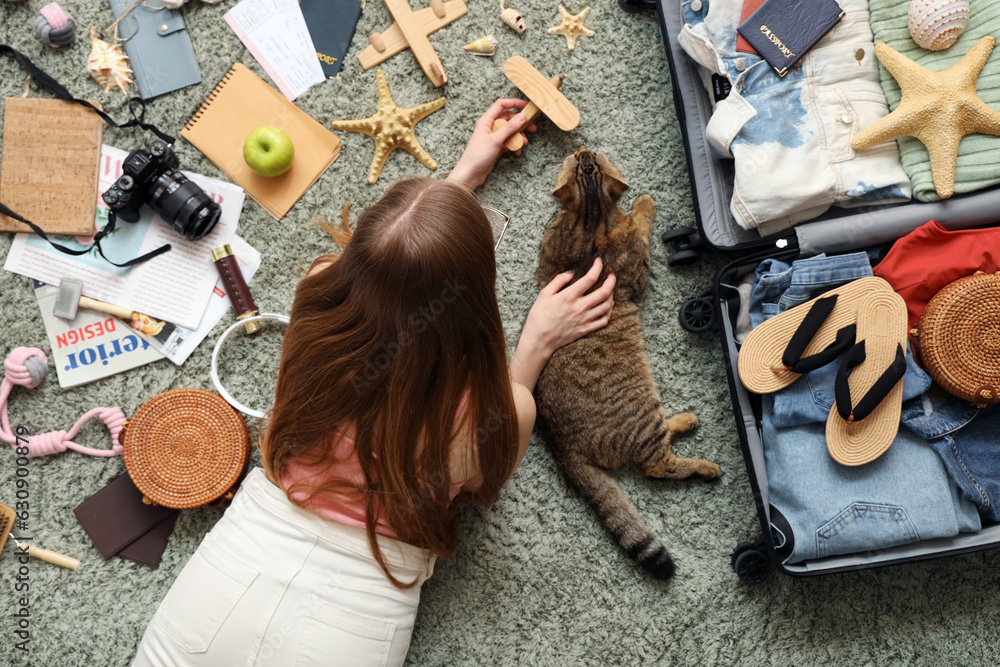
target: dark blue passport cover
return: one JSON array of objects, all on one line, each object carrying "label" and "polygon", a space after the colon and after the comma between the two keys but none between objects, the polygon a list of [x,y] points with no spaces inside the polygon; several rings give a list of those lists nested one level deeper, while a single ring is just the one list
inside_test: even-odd
[{"label": "dark blue passport cover", "polygon": [[324,73],[328,78],[336,76],[341,69],[355,31],[362,9],[362,0],[301,0],[300,6]]},{"label": "dark blue passport cover", "polygon": [[738,27],[738,31],[777,72],[780,76],[784,76],[791,67],[844,16],[844,12],[836,0],[766,0],[762,6],[752,14]]}]

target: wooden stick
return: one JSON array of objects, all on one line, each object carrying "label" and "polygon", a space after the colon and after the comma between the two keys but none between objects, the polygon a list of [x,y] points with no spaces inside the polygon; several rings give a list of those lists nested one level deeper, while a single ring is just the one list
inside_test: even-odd
[{"label": "wooden stick", "polygon": [[80,307],[107,313],[127,320],[131,318],[134,312],[127,308],[95,300],[81,295],[79,303]]},{"label": "wooden stick", "polygon": [[20,547],[27,550],[28,555],[50,563],[74,570],[79,566],[80,562],[78,559],[67,556],[45,549],[40,548],[29,544],[21,544]]},{"label": "wooden stick", "polygon": [[423,71],[436,87],[441,86],[448,81],[442,64],[408,3],[408,0],[384,0],[402,34],[418,61]]},{"label": "wooden stick", "polygon": [[[358,55],[358,59],[363,69],[367,70],[408,48],[408,43],[397,23],[394,23],[382,33],[376,33],[382,48],[371,45],[367,47]],[[451,0],[444,3],[445,13],[444,18],[438,18],[430,7],[413,12],[421,30],[425,35],[429,35],[467,14],[468,8],[463,0]]]},{"label": "wooden stick", "polygon": [[[509,150],[513,152],[521,149],[524,145],[526,141],[526,135],[522,132],[518,132],[507,139],[504,146]],[[526,117],[525,127],[538,117],[541,112],[540,108],[532,102],[529,101],[528,105],[523,108],[522,112]],[[558,75],[548,81],[557,88],[561,88],[566,75]],[[507,124],[507,119],[499,118],[493,122],[492,131],[495,132]]]}]

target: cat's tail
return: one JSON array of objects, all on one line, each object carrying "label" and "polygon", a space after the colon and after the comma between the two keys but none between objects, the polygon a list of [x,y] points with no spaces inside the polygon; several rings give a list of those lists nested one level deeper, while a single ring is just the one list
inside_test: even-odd
[{"label": "cat's tail", "polygon": [[593,505],[603,523],[630,557],[654,576],[664,580],[673,577],[675,566],[665,546],[651,533],[613,477],[603,470],[589,464],[577,461],[563,461],[563,471],[574,485],[581,491],[585,499]]}]

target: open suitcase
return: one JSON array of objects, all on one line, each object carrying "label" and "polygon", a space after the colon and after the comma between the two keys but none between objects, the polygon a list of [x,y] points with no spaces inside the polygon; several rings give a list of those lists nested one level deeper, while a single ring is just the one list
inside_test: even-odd
[{"label": "open suitcase", "polygon": [[775,258],[786,262],[823,253],[829,255],[864,250],[875,256],[897,239],[933,219],[949,230],[994,225],[1000,217],[1000,187],[984,190],[935,203],[911,203],[848,209],[833,207],[826,213],[778,234],[762,238],[757,232],[741,229],[730,212],[734,176],[732,161],[714,158],[704,131],[714,107],[698,74],[697,66],[681,47],[677,39],[684,23],[681,6],[692,0],[657,0],[656,6],[667,57],[680,131],[685,148],[698,230],[683,229],[666,232],[663,241],[676,243],[673,265],[696,259],[697,247],[702,241],[718,249],[737,251],[740,256],[719,271],[709,296],[692,299],[682,308],[681,323],[692,332],[707,327],[697,308],[710,305],[719,327],[737,427],[763,536],[756,543],[737,545],[732,558],[733,568],[744,583],[760,583],[768,574],[772,566],[789,575],[810,576],[947,556],[1000,546],[1000,525],[984,522],[981,531],[866,552],[817,558],[794,564],[782,563],[780,531],[772,531],[772,513],[761,426],[761,398],[745,390],[736,372],[739,349],[734,332],[741,297],[734,287],[740,276],[753,271],[764,258]]}]

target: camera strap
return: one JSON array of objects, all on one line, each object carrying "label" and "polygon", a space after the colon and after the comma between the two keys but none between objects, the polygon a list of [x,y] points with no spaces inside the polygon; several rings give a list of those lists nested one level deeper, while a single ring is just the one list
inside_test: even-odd
[{"label": "camera strap", "polygon": [[[124,124],[117,123],[103,111],[86,100],[74,98],[64,86],[34,64],[24,55],[8,45],[0,44],[0,54],[10,53],[38,84],[52,92],[57,98],[79,104],[94,111],[107,123],[116,128],[140,127],[153,133],[163,141],[172,145],[176,140],[144,120],[145,110],[145,101],[138,97],[130,98],[129,109],[132,119]],[[108,209],[108,223],[94,235],[94,246],[103,259],[118,267],[127,267],[139,264],[170,250],[171,246],[166,244],[143,255],[123,263],[116,263],[106,257],[100,245],[101,240],[113,232],[117,221],[117,216],[114,210]],[[31,230],[59,251],[71,255],[83,255],[91,252],[92,248],[74,249],[68,248],[51,240],[42,229],[0,202],[0,213],[29,226]],[[136,110],[138,104],[138,116]]]}]

